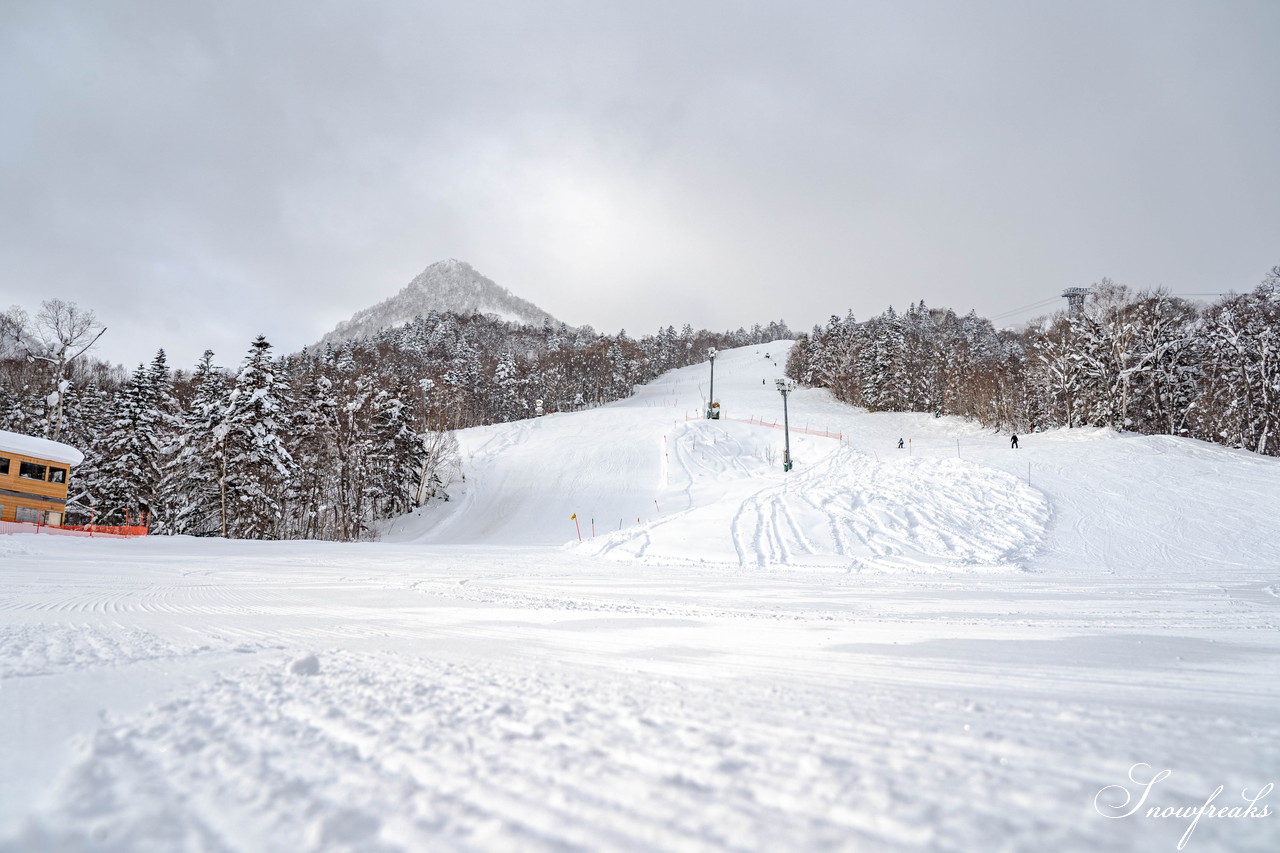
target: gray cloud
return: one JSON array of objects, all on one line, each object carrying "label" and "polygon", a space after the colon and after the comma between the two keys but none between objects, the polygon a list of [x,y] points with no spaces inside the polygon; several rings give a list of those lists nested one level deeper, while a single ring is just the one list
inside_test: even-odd
[{"label": "gray cloud", "polygon": [[110,327],[101,355],[135,363],[164,345],[175,363],[188,366],[207,345],[233,365],[258,331],[287,351],[309,344],[340,319],[394,292],[431,261],[456,256],[567,321],[639,333],[673,322],[720,328],[784,317],[797,329],[851,307],[860,316],[916,299],[994,314],[1103,276],[1187,293],[1249,287],[1280,259],[1280,167],[1277,163],[1280,5],[1258,4],[798,3],[93,3],[5,2],[0,27],[0,301],[31,306],[51,294],[94,308]]}]

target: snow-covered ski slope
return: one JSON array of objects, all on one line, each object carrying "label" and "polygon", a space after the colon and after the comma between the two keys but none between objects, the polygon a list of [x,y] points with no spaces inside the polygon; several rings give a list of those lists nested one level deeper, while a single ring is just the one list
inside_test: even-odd
[{"label": "snow-covered ski slope", "polygon": [[707,363],[670,372],[627,399],[598,409],[470,430],[460,434],[467,478],[456,501],[403,519],[387,534],[390,541],[444,544],[563,545],[585,539],[580,552],[659,565],[702,564],[744,568],[798,567],[898,571],[1027,569],[1075,572],[1168,572],[1195,565],[1231,566],[1244,555],[1262,565],[1280,565],[1278,460],[1177,438],[1124,436],[1105,430],[1062,430],[1020,436],[1020,447],[970,421],[916,414],[871,414],[836,402],[825,389],[797,389],[790,397],[794,470],[782,473],[782,402],[775,385],[790,345],[780,342],[722,352],[716,362],[715,393],[725,415],[719,422],[701,419],[711,378]]},{"label": "snow-covered ski slope", "polygon": [[712,381],[708,364],[677,370],[640,389],[635,397],[595,410],[467,431],[462,444],[468,479],[460,500],[445,510],[424,511],[417,522],[403,521],[390,536],[403,541],[545,545],[575,542],[583,525],[584,553],[664,565],[705,564],[750,568],[905,569],[1002,569],[1021,566],[1034,551],[1050,515],[1044,496],[1009,474],[961,460],[887,453],[878,459],[873,445],[857,436],[850,409],[833,403],[821,392],[800,392],[790,399],[796,416],[791,437],[793,472],[783,473],[783,404],[774,380],[782,375],[788,344],[779,343],[724,352],[717,357],[715,395],[722,404],[721,420],[699,419]]},{"label": "snow-covered ski slope", "polygon": [[[1214,805],[1241,808],[1280,772],[1280,461],[1190,441],[1077,430],[1022,436],[1022,448],[960,419],[856,411],[813,389],[791,395],[791,424],[828,435],[792,434],[795,470],[781,473],[782,431],[750,421],[685,419],[702,410],[709,372],[706,364],[674,372],[610,407],[463,432],[465,480],[449,503],[397,521],[383,543],[243,542],[156,537],[131,542],[0,535],[0,851],[269,850],[532,850],[1175,851],[1190,818],[1113,817],[1135,764],[1173,772],[1148,793],[1147,805],[1198,808],[1222,785]],[[714,386],[727,418],[782,420],[777,390],[785,343],[721,353]],[[1201,819],[1184,850],[1280,850],[1279,799],[1271,793],[1269,817]]]}]

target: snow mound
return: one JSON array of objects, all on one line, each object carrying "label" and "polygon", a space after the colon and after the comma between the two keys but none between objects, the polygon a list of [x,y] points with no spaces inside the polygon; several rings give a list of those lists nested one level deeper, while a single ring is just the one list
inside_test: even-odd
[{"label": "snow mound", "polygon": [[319,674],[320,668],[318,659],[316,655],[311,654],[293,661],[289,666],[289,672],[296,675],[305,675],[309,676]]},{"label": "snow mound", "polygon": [[[656,564],[710,563],[745,568],[799,568],[906,571],[1019,569],[1041,540],[1050,514],[1044,497],[1009,474],[957,460],[907,458],[885,463],[828,440],[826,454],[784,474],[769,434],[753,425],[694,421],[684,425],[672,436],[666,495],[658,500],[678,509],[667,516],[620,530],[579,546],[589,554]],[[799,445],[815,456],[824,448],[814,439]]]}]

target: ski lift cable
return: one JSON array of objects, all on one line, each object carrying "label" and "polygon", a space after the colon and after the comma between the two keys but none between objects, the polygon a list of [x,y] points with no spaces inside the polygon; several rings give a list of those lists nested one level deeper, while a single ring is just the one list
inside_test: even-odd
[{"label": "ski lift cable", "polygon": [[1028,305],[1013,309],[994,315],[988,319],[995,320],[1000,319],[1027,311],[1047,306],[1059,300],[1061,296],[1054,296]]},{"label": "ski lift cable", "polygon": [[[1050,305],[1063,297],[1056,295],[1040,301],[992,315],[987,319],[994,321],[1003,319]],[[1179,297],[1219,297],[1229,295],[1229,293],[1221,292],[1205,292],[1201,293],[1171,293],[1170,296]]]},{"label": "ski lift cable", "polygon": [[1001,312],[994,316],[1002,316],[1036,308],[1052,303],[1062,298],[1058,296],[1053,296],[1027,305]]}]

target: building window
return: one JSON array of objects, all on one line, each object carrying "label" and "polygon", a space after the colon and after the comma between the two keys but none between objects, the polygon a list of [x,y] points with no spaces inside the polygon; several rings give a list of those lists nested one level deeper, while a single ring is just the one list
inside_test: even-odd
[{"label": "building window", "polygon": [[66,482],[67,471],[68,470],[51,466],[49,470],[49,482],[54,483],[62,484]]},{"label": "building window", "polygon": [[54,511],[46,511],[45,514],[44,523],[48,525],[60,527],[62,524],[62,513]]},{"label": "building window", "polygon": [[40,510],[28,507],[22,507],[20,506],[16,508],[16,519],[18,522],[35,523],[39,523],[41,514]]},{"label": "building window", "polygon": [[20,463],[19,477],[24,478],[44,481],[46,477],[46,466],[26,461]]},{"label": "building window", "polygon": [[9,466],[10,462],[9,458],[0,457],[0,475],[7,475],[9,472]]}]

